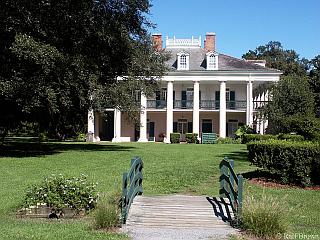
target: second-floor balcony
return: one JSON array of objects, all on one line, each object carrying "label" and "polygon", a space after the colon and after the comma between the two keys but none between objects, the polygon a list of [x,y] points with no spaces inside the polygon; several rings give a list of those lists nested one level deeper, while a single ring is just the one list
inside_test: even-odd
[{"label": "second-floor balcony", "polygon": [[[200,104],[199,108],[205,110],[219,110],[220,108],[220,101],[216,100],[201,100],[199,104]],[[240,100],[236,101],[227,101],[226,104],[226,109],[235,110],[245,110],[247,106],[247,102],[242,100],[243,101]],[[174,109],[193,109],[193,100],[175,100],[174,99],[173,104]],[[147,108],[150,109],[165,109],[167,106],[167,102],[164,100],[148,100],[147,103]]]}]

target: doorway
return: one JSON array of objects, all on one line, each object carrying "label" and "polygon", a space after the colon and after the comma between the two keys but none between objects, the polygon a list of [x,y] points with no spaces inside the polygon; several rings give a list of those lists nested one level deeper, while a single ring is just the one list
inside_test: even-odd
[{"label": "doorway", "polygon": [[185,141],[186,134],[188,131],[188,124],[187,119],[178,119],[177,129],[180,134],[180,141]]},{"label": "doorway", "polygon": [[233,138],[235,137],[235,132],[237,131],[238,127],[238,120],[228,120],[227,125],[227,136]]},{"label": "doorway", "polygon": [[212,122],[212,120],[210,119],[203,119],[202,122],[202,133],[213,133]]}]

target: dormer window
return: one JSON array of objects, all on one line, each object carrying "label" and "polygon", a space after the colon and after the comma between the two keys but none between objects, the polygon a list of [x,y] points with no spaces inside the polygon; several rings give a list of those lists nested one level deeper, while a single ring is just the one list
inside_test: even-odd
[{"label": "dormer window", "polygon": [[210,52],[208,53],[207,54],[207,70],[217,70],[218,68],[218,54],[214,52]]},{"label": "dormer window", "polygon": [[189,54],[185,52],[181,52],[177,54],[177,69],[180,70],[189,70]]}]

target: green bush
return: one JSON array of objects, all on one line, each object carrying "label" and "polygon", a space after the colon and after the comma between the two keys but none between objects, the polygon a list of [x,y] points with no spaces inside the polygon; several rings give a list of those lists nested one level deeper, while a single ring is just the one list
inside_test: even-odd
[{"label": "green bush", "polygon": [[170,133],[170,142],[173,143],[180,143],[180,133]]},{"label": "green bush", "polygon": [[260,141],[264,140],[277,139],[277,135],[265,134],[266,135],[254,134],[244,134],[242,137],[242,143],[244,144],[248,143],[252,141]]},{"label": "green bush", "polygon": [[117,192],[117,193],[110,195],[107,199],[107,201],[102,202],[97,205],[94,216],[94,228],[97,229],[108,229],[106,230],[116,227],[118,227],[120,223],[121,205],[121,194]]},{"label": "green bush", "polygon": [[271,140],[269,141],[251,142],[247,144],[248,152],[248,159],[254,164],[259,167],[261,167],[273,174],[278,175],[283,183],[292,183],[299,184],[304,186],[317,183],[319,181],[319,177],[318,173],[320,168],[320,147],[319,143],[286,141],[278,140]]},{"label": "green bush", "polygon": [[300,135],[304,136],[305,139],[312,140],[320,140],[320,121],[318,118],[310,117],[304,117],[306,118],[298,117],[293,117],[288,120],[290,123],[290,131],[295,132]]},{"label": "green bush", "polygon": [[41,132],[43,133],[39,133],[38,140],[39,138],[39,142],[47,142],[48,140],[48,133],[46,132]]},{"label": "green bush", "polygon": [[279,235],[283,235],[287,230],[287,219],[288,211],[284,208],[282,203],[278,200],[271,197],[267,197],[264,193],[262,198],[258,199],[253,197],[246,197],[243,206],[241,221],[242,227],[251,233],[259,237],[267,238],[273,238]]},{"label": "green bush", "polygon": [[27,192],[25,200],[25,207],[33,206],[39,203],[45,204],[50,207],[55,207],[53,208],[60,209],[66,207],[78,210],[84,209],[86,210],[93,209],[97,203],[98,195],[95,190],[96,184],[88,182],[86,176],[82,174],[78,177],[67,178],[60,174],[58,175],[52,175],[45,178],[40,184],[32,186]]},{"label": "green bush", "polygon": [[280,134],[278,137],[279,140],[297,141],[304,141],[305,139],[302,135],[292,134]]},{"label": "green bush", "polygon": [[86,138],[86,134],[84,133],[79,133],[81,132],[77,133],[76,139],[77,140],[75,141],[84,142]]},{"label": "green bush", "polygon": [[189,143],[198,143],[198,134],[196,133],[186,133],[186,142]]},{"label": "green bush", "polygon": [[233,138],[228,137],[224,138],[218,138],[217,143],[220,144],[239,144],[241,143],[241,139],[239,138],[235,139]]}]

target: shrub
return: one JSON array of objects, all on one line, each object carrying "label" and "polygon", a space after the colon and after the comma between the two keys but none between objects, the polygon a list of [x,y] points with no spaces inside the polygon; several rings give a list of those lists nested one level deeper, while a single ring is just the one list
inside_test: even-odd
[{"label": "shrub", "polygon": [[236,138],[238,138],[242,139],[243,135],[246,134],[252,134],[256,133],[254,129],[247,125],[242,125],[244,126],[240,126],[235,133]]},{"label": "shrub", "polygon": [[220,144],[239,144],[241,143],[241,139],[239,138],[236,139],[227,137],[225,138],[218,138],[217,143]]},{"label": "shrub", "polygon": [[186,142],[189,143],[197,143],[198,141],[198,134],[196,133],[186,133]]},{"label": "shrub", "polygon": [[95,211],[94,218],[94,228],[99,229],[111,229],[111,228],[119,226],[120,222],[121,206],[121,194],[117,192],[117,193],[113,194],[108,197],[107,201],[99,203]]},{"label": "shrub", "polygon": [[286,232],[288,227],[286,223],[287,216],[288,212],[283,206],[280,201],[271,197],[267,197],[264,193],[262,197],[263,198],[259,199],[252,197],[246,197],[243,206],[241,221],[242,227],[251,233],[259,237],[275,237],[278,235],[282,235]]},{"label": "shrub", "polygon": [[272,140],[268,141],[252,142],[247,144],[248,152],[248,160],[259,167],[261,167],[273,174],[278,175],[283,183],[293,183],[300,184],[304,186],[312,183],[316,183],[318,177],[317,172],[319,172],[320,166],[320,147],[319,143],[305,142],[283,141],[279,140]]},{"label": "shrub", "polygon": [[170,142],[173,143],[180,143],[180,133],[170,133]]},{"label": "shrub", "polygon": [[244,134],[242,137],[242,143],[245,144],[252,141],[260,141],[264,140],[277,139],[277,135],[265,134],[266,135],[254,134]]},{"label": "shrub", "polygon": [[305,140],[303,136],[302,135],[292,134],[280,134],[278,137],[279,140],[297,141],[303,141]]},{"label": "shrub", "polygon": [[80,142],[84,142],[86,139],[86,134],[84,133],[79,132],[78,134],[77,132],[76,141]]},{"label": "shrub", "polygon": [[82,174],[80,177],[67,178],[60,174],[58,175],[52,175],[44,179],[40,184],[32,186],[27,192],[25,200],[25,206],[27,207],[36,205],[39,203],[43,203],[50,207],[60,209],[64,207],[68,207],[74,209],[79,210],[83,209],[87,210],[92,209],[95,207],[98,197],[95,188],[96,188],[96,184],[88,182],[86,176]]},{"label": "shrub", "polygon": [[46,132],[41,132],[43,133],[39,133],[38,140],[39,138],[39,142],[47,142],[48,140],[48,133]]}]

